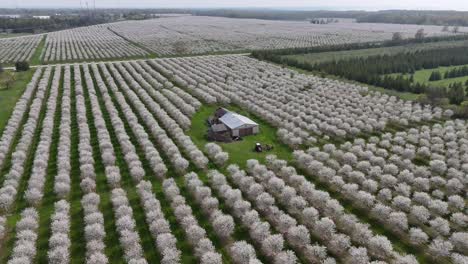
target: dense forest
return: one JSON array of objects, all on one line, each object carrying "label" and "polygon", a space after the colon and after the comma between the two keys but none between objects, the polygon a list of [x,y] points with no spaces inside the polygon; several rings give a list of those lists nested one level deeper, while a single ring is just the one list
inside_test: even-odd
[{"label": "dense forest", "polygon": [[0,17],[0,31],[8,31],[11,33],[35,33],[55,31],[65,29],[76,27],[93,25],[98,24],[110,22],[115,20],[108,16],[90,16],[87,15],[83,16],[51,16],[50,19],[45,19],[30,17],[12,18]]},{"label": "dense forest", "polygon": [[[113,22],[121,20],[137,20],[155,18],[161,13],[187,13],[187,10],[171,9],[150,9],[146,10],[134,9],[95,9],[91,8],[71,9],[0,9],[0,31],[7,31],[11,33],[35,33],[55,31],[77,27]],[[49,19],[41,19],[36,16],[49,16]]]}]

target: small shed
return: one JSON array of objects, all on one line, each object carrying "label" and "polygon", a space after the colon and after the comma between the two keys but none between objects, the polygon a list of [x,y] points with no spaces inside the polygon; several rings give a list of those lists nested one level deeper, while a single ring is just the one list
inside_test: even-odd
[{"label": "small shed", "polygon": [[246,136],[259,133],[259,125],[250,119],[234,112],[232,112],[224,108],[218,108],[211,117],[207,120],[210,127],[208,133],[208,137],[212,140],[226,142],[235,138],[240,137]]},{"label": "small shed", "polygon": [[227,111],[218,119],[222,124],[226,126],[231,133],[232,138],[237,136],[241,137],[259,133],[259,125],[255,122],[248,118],[242,115],[233,112]]}]

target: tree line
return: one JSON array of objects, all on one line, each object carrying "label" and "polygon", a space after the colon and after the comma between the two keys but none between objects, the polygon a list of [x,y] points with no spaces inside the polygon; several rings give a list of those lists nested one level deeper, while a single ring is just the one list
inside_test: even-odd
[{"label": "tree line", "polygon": [[47,32],[60,30],[77,27],[106,23],[114,21],[112,17],[104,15],[94,16],[90,16],[87,15],[83,16],[52,16],[48,19],[44,19],[31,17],[24,17],[16,18],[0,17],[0,31],[9,31],[12,33],[37,33],[38,31]]},{"label": "tree line", "polygon": [[369,12],[356,18],[358,22],[367,23],[382,23],[405,24],[432,25],[439,25],[443,26],[447,25],[456,26],[468,26],[468,12],[464,11],[441,11],[419,10],[421,11],[413,10],[384,10],[386,11]]}]

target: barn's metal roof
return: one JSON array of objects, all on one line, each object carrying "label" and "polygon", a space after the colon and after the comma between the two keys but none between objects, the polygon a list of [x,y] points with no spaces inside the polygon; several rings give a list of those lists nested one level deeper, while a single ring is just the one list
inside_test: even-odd
[{"label": "barn's metal roof", "polygon": [[252,126],[258,126],[258,124],[246,117],[236,113],[230,112],[228,112],[222,116],[219,120],[231,129],[235,129],[245,125]]}]

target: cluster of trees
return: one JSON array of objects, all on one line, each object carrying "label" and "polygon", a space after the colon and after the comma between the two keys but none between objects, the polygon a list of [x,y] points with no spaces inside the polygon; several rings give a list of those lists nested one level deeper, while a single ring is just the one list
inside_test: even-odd
[{"label": "cluster of trees", "polygon": [[218,144],[214,143],[207,143],[205,146],[205,151],[208,155],[218,166],[222,166],[226,163],[229,158],[229,154],[226,152],[222,151],[222,149]]},{"label": "cluster of trees", "polygon": [[468,76],[468,66],[462,66],[464,67],[454,68],[449,70],[444,73],[444,78],[446,79],[451,78],[455,78],[459,77]]},{"label": "cluster of trees", "polygon": [[[111,91],[115,92],[118,90],[117,85],[112,78],[112,77],[103,64],[101,64],[104,75],[102,77],[96,64],[91,66],[96,79],[99,84],[97,87],[100,91],[105,102],[106,108],[113,118],[112,125],[116,131],[120,131],[117,135],[117,139],[121,145],[127,146],[124,151],[126,156],[125,160],[129,166],[130,170],[130,174],[136,182],[141,181],[144,175],[144,171],[137,155],[136,150],[129,138],[125,130],[123,120],[119,117],[117,109],[112,100],[112,98],[109,93]],[[124,97],[121,93],[117,93],[116,96],[117,105],[121,107],[123,111],[125,120],[129,123],[130,127],[137,137],[138,144],[144,149],[145,156],[150,163],[153,171],[157,177],[164,178],[167,171],[167,169],[160,155],[160,154],[151,141],[143,126],[138,121],[138,119]]]},{"label": "cluster of trees", "polygon": [[338,23],[339,20],[337,19],[329,18],[323,19],[325,18],[315,18],[310,20],[310,23],[315,24],[323,24]]},{"label": "cluster of trees", "polygon": [[468,66],[462,66],[464,67],[459,67],[447,70],[446,72],[442,74],[439,70],[436,70],[432,72],[429,78],[429,81],[436,81],[444,79],[456,78],[459,77],[468,76]]},{"label": "cluster of trees", "polygon": [[0,38],[0,63],[8,63],[21,62],[30,60],[44,36],[42,35],[30,35],[32,36],[27,36],[8,38]]},{"label": "cluster of trees", "polygon": [[442,79],[443,77],[441,73],[439,72],[441,71],[433,71],[430,76],[429,79],[429,81],[437,81]]},{"label": "cluster of trees", "polygon": [[17,72],[28,71],[29,69],[29,63],[26,61],[19,61],[15,63],[15,68]]},{"label": "cluster of trees", "polygon": [[182,227],[188,241],[192,246],[195,255],[200,261],[200,263],[206,264],[211,263],[215,264],[222,263],[222,258],[221,254],[217,253],[215,248],[211,240],[207,236],[206,230],[201,227],[193,214],[191,207],[186,203],[186,199],[180,194],[180,190],[177,185],[174,178],[164,180],[163,185],[163,191],[168,201],[171,202],[171,206],[177,221]]},{"label": "cluster of trees", "polygon": [[[404,125],[411,121],[428,120],[441,115],[441,110],[437,108],[425,108],[420,105],[402,101],[390,96],[377,93],[369,93],[365,87],[342,83],[338,81],[303,75],[293,74],[290,70],[249,58],[238,56],[225,56],[200,59],[196,58],[183,58],[171,59],[171,64],[166,60],[156,60],[152,61],[156,68],[169,78],[173,79],[176,84],[186,87],[203,101],[225,103],[233,102],[255,114],[271,124],[280,128],[278,132],[281,140],[292,147],[316,142],[314,135],[320,135],[344,137],[382,130],[388,121],[384,113],[391,113],[392,120]],[[364,105],[371,106],[367,110],[361,107]],[[330,113],[340,113],[332,117]],[[340,123],[336,123],[339,117]]]},{"label": "cluster of trees", "polygon": [[[294,252],[287,250],[286,247],[285,235],[281,233],[275,235],[270,228],[270,223],[272,224],[274,229],[279,230],[280,226],[277,221],[272,221],[271,217],[269,217],[268,221],[262,219],[258,211],[252,208],[252,204],[243,198],[240,190],[232,188],[224,175],[215,170],[213,170],[208,173],[210,184],[229,208],[234,216],[239,219],[243,227],[247,228],[250,236],[261,252],[275,263],[291,263],[287,260],[295,260],[296,258]],[[321,252],[323,256],[327,256],[325,248],[314,244],[315,252]],[[238,168],[234,166],[228,168],[234,173],[233,170]]]},{"label": "cluster of trees", "polygon": [[[118,82],[121,87],[125,87],[122,92],[129,98],[139,114],[140,115],[148,117],[142,120],[147,126],[151,128],[151,133],[162,147],[166,154],[171,160],[177,170],[184,172],[188,166],[189,161],[182,157],[178,147],[168,135],[172,136],[184,152],[194,163],[198,168],[205,168],[209,161],[193,142],[185,133],[179,124],[183,124],[185,127],[190,126],[190,119],[177,109],[189,108],[186,104],[199,107],[199,102],[192,100],[187,102],[177,101],[180,105],[175,105],[165,97],[163,93],[155,90],[148,82],[155,81],[155,77],[147,75],[141,75],[135,72],[134,67],[142,72],[147,72],[141,67],[134,65],[126,64],[127,68],[120,64],[108,64],[109,68],[113,76]],[[176,109],[179,114],[178,116],[169,113]],[[107,70],[101,63],[101,68],[105,73]],[[108,75],[105,76],[110,84],[112,82]],[[111,85],[111,89],[116,90],[118,86]],[[190,98],[188,94],[183,93],[186,98]],[[150,73],[153,74],[155,70],[151,70]],[[158,123],[162,125],[163,128],[159,127]],[[156,117],[154,118],[151,113]]]},{"label": "cluster of trees", "polygon": [[[270,232],[270,225],[265,223],[261,223],[259,219],[262,216],[283,236],[285,240],[295,252],[299,253],[312,263],[324,262],[325,263],[334,263],[335,259],[329,256],[325,247],[320,244],[313,245],[311,242],[309,229],[304,225],[300,223],[290,214],[278,208],[275,198],[271,196],[267,189],[255,181],[254,177],[247,175],[245,171],[239,169],[237,165],[231,164],[228,168],[229,173],[228,176],[236,186],[238,186],[242,193],[262,215],[260,216],[254,211],[248,214],[243,215],[244,221],[248,221],[252,224],[259,222],[254,228],[254,239],[258,241],[258,236],[263,237],[265,240]],[[282,253],[277,260],[280,260],[281,255],[286,255],[290,261],[284,263],[295,263],[295,255],[286,251],[276,253],[278,254]],[[264,241],[264,243],[268,243],[272,242],[270,237],[269,241]],[[289,197],[284,199],[292,198],[291,201],[295,200],[294,197]],[[238,196],[242,195],[238,191]],[[279,261],[274,263],[283,263]]]},{"label": "cluster of trees", "polygon": [[[368,143],[361,139],[345,143],[337,147],[331,144],[318,148],[311,148],[306,151],[295,151],[294,156],[299,166],[348,198],[355,206],[369,211],[371,216],[382,223],[398,236],[407,237],[417,246],[428,246],[428,250],[438,259],[452,256],[459,259],[459,254],[463,254],[466,243],[459,243],[461,238],[467,236],[465,232],[460,233],[458,227],[466,227],[464,211],[465,206],[462,186],[463,176],[468,170],[466,165],[468,149],[455,150],[451,147],[466,141],[466,121],[457,121],[448,121],[443,125],[425,126],[421,128],[394,134],[384,134],[381,138],[371,137]],[[416,166],[412,163],[418,156],[431,161],[425,166]],[[438,142],[436,148],[432,148],[434,142]]]},{"label": "cluster of trees", "polygon": [[59,90],[61,74],[61,67],[56,67],[53,76],[49,93],[49,98],[46,104],[45,117],[42,123],[42,126],[40,138],[38,145],[36,149],[36,153],[34,158],[32,170],[28,182],[28,187],[25,196],[26,201],[31,205],[38,205],[42,200],[44,194],[43,191],[47,173],[48,163],[50,156],[50,148],[52,143],[52,139],[54,126],[55,114],[57,106],[57,99]]},{"label": "cluster of trees", "polygon": [[[263,187],[270,193],[286,208],[294,215],[303,220],[303,224],[308,227],[313,234],[320,238],[330,251],[339,256],[345,257],[352,256],[353,250],[360,247],[368,252],[369,256],[381,260],[392,260],[396,257],[391,242],[385,236],[375,235],[368,228],[364,227],[354,231],[351,220],[353,215],[345,213],[343,206],[337,201],[329,197],[328,193],[319,191],[302,176],[297,175],[293,167],[287,167],[287,162],[283,160],[278,160],[273,155],[267,158],[269,168],[256,162],[248,161],[247,165],[249,173],[262,184]],[[361,256],[359,260],[354,259],[350,257],[350,263],[359,263]],[[360,226],[358,222],[354,220],[356,226]],[[409,259],[415,259],[411,256],[405,256]],[[294,180],[290,177],[297,176]]]},{"label": "cluster of trees", "polygon": [[[147,51],[135,45],[114,33],[107,26],[101,25],[85,27],[48,33],[45,42],[45,49],[41,56],[41,60],[48,62],[66,61],[75,60],[102,59],[142,56],[148,55]],[[76,45],[66,45],[66,43],[73,43]]]},{"label": "cluster of trees", "polygon": [[101,110],[98,95],[99,90],[102,94],[105,108],[110,114],[112,121],[111,123],[112,127],[116,132],[116,138],[120,145],[125,146],[121,149],[124,154],[124,159],[129,168],[129,174],[136,183],[142,180],[145,174],[142,164],[137,154],[134,146],[127,135],[122,121],[119,116],[117,111],[114,106],[109,94],[104,92],[107,88],[102,78],[99,74],[97,66],[94,63],[91,67],[92,72],[93,70],[96,86],[94,86],[89,67],[83,67],[85,78],[88,90],[88,94],[91,104],[91,108],[93,112],[94,120],[97,130],[97,134],[100,144],[101,158],[106,169],[106,176],[109,184],[112,188],[116,188],[119,186],[121,177],[119,169],[116,165],[116,157],[114,148],[109,131],[105,125],[106,124],[103,113],[104,109]]},{"label": "cluster of trees", "polygon": [[141,205],[144,209],[146,217],[146,221],[149,227],[154,240],[156,241],[157,249],[162,256],[161,264],[173,264],[180,263],[181,254],[180,250],[178,250],[176,245],[177,241],[176,237],[171,233],[170,224],[166,218],[163,211],[162,211],[160,203],[153,193],[151,183],[148,181],[141,181],[137,186],[138,193],[141,201]]},{"label": "cluster of trees", "polygon": [[[19,141],[12,154],[11,165],[8,171],[5,175],[5,179],[3,185],[0,189],[0,208],[5,211],[9,210],[14,202],[18,191],[19,184],[23,176],[25,169],[25,162],[29,156],[31,147],[36,130],[39,124],[39,117],[43,107],[43,101],[46,100],[46,96],[49,83],[49,78],[51,74],[51,67],[47,67],[44,71],[41,78],[39,79],[40,74],[36,74],[31,83],[27,89],[26,97],[22,97],[7,125],[7,129],[2,135],[2,144],[8,148],[4,149],[1,158],[2,163],[4,162],[10,146],[25,113],[16,112],[18,109],[28,113],[28,117],[21,134]],[[34,90],[36,90],[34,99],[29,106],[32,94]],[[3,140],[8,138],[12,141],[8,143]],[[46,166],[47,164],[43,162],[40,166]],[[38,165],[42,162],[37,158]],[[15,130],[7,130],[15,127]],[[55,100],[54,98],[49,100]]]},{"label": "cluster of trees", "polygon": [[451,104],[455,104],[457,105],[461,104],[464,100],[466,95],[468,95],[468,84],[465,88],[465,85],[461,82],[457,82],[449,85],[448,89],[446,90],[447,92],[447,96],[446,96],[449,100]]},{"label": "cluster of trees", "polygon": [[226,242],[232,240],[232,236],[234,232],[235,226],[234,220],[231,215],[224,214],[219,207],[219,202],[217,198],[212,196],[212,192],[210,187],[204,185],[204,184],[199,178],[197,174],[193,172],[184,175],[184,181],[185,185],[197,204],[201,207],[203,212],[209,220],[216,234],[221,240]]}]

